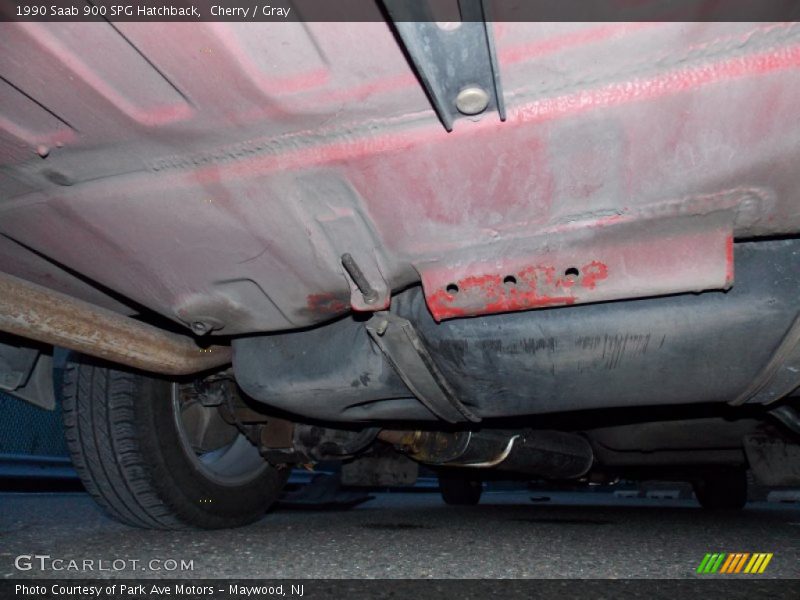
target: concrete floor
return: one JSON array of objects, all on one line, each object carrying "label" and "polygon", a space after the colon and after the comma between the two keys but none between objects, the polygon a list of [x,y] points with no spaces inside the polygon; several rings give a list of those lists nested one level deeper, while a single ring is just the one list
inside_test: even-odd
[{"label": "concrete floor", "polygon": [[[226,531],[173,532],[131,529],[110,519],[84,494],[0,494],[0,576],[5,577],[57,577],[326,578],[691,578],[706,552],[774,552],[774,557],[764,577],[800,578],[800,504],[756,503],[741,512],[713,514],[699,509],[693,501],[621,498],[599,493],[546,493],[550,500],[531,501],[543,492],[487,492],[478,507],[448,507],[436,493],[384,493],[350,511],[274,510],[252,526]],[[94,560],[94,572],[40,570],[36,562],[31,570],[19,571],[14,566],[16,556],[37,554],[68,560]],[[166,570],[169,559],[192,562],[192,570]],[[147,570],[152,559],[163,561],[152,566],[162,570]],[[113,570],[98,572],[100,561]]]}]

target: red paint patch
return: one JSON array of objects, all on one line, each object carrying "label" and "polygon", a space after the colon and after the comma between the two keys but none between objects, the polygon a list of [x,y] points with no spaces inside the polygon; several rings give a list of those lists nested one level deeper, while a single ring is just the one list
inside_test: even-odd
[{"label": "red paint patch", "polygon": [[726,239],[726,286],[730,286],[733,285],[734,279],[734,240],[732,235]]},{"label": "red paint patch", "polygon": [[608,269],[607,265],[598,261],[592,261],[592,262],[582,267],[581,270],[582,277],[581,282],[582,287],[586,289],[595,289],[597,282],[606,279],[608,276]]},{"label": "red paint patch", "polygon": [[458,292],[451,293],[446,290],[439,290],[428,297],[428,305],[435,319],[439,320],[461,316],[516,311],[549,306],[559,306],[575,303],[575,297],[568,295],[552,295],[539,292],[540,287],[550,289],[561,287],[555,280],[555,269],[551,267],[532,266],[517,272],[513,277],[513,282],[504,282],[504,276],[493,274],[467,277],[457,281]]},{"label": "red paint patch", "polygon": [[[436,321],[450,318],[517,311],[538,308],[571,305],[579,300],[570,290],[579,283],[585,289],[594,290],[598,282],[608,277],[608,268],[603,262],[594,261],[581,267],[579,276],[565,273],[558,277],[556,267],[539,265],[526,267],[512,274],[490,274],[467,276],[427,295],[427,304]],[[458,291],[448,291],[451,285],[457,285]]]},{"label": "red paint patch", "polygon": [[445,319],[467,316],[466,310],[451,305],[455,297],[443,290],[440,290],[427,297],[427,304],[435,320],[438,321]]}]

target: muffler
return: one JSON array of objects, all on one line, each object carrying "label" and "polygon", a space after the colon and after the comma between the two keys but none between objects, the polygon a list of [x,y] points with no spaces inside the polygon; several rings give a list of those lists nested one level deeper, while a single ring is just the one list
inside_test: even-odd
[{"label": "muffler", "polygon": [[589,442],[580,435],[558,431],[530,430],[511,431],[503,430],[487,430],[476,432],[453,432],[399,431],[383,430],[377,437],[383,441],[393,444],[397,450],[422,463],[437,466],[468,468],[495,468],[501,470],[527,474],[547,479],[572,479],[580,477],[588,472],[593,462],[593,453]]}]

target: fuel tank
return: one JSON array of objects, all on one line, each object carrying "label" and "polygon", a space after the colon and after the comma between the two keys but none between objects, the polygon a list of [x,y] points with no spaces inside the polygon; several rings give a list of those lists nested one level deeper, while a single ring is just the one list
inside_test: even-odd
[{"label": "fuel tank", "polygon": [[[435,367],[460,403],[480,419],[610,407],[726,402],[736,401],[765,367],[797,319],[800,294],[800,240],[793,239],[735,243],[735,283],[731,290],[544,309],[435,322],[429,313],[420,288],[409,289],[392,298],[391,312],[411,323]],[[389,359],[367,334],[364,315],[355,315],[309,330],[233,340],[235,375],[242,389],[255,399],[297,415],[331,421],[428,421],[438,419],[405,385],[415,375]]]}]

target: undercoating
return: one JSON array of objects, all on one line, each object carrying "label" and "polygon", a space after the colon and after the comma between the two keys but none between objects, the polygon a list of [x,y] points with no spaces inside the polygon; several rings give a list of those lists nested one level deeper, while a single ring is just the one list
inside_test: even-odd
[{"label": "undercoating", "polygon": [[[429,313],[419,286],[393,296],[391,311],[413,323],[440,371],[465,406],[482,418],[504,417],[596,408],[730,402],[738,397],[766,366],[798,315],[800,239],[735,243],[735,282],[731,290],[528,311],[435,322]],[[300,416],[331,421],[430,421],[436,419],[411,393],[366,332],[364,315],[354,315],[320,327],[297,332],[240,338],[233,341],[235,376],[242,389],[255,400]]]}]

